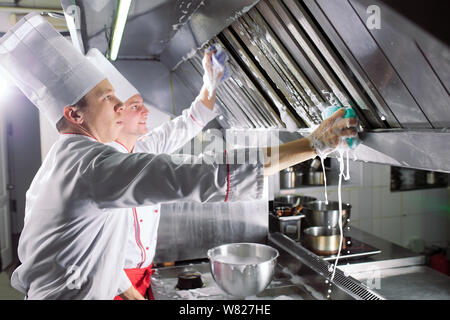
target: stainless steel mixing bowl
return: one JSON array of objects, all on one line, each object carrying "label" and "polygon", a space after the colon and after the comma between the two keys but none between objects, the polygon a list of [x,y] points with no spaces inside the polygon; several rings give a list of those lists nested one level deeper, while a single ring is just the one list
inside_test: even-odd
[{"label": "stainless steel mixing bowl", "polygon": [[209,250],[207,255],[210,260],[210,265],[211,273],[215,281],[222,290],[231,295],[237,297],[244,297],[256,295],[265,289],[270,283],[273,277],[277,260],[279,254],[277,250],[269,246],[255,243],[234,243],[219,246]]},{"label": "stainless steel mixing bowl", "polygon": [[[339,227],[339,201],[328,201],[327,205],[325,201],[313,201],[305,204],[302,212],[305,216],[306,224],[309,227],[329,227],[334,228]],[[342,203],[342,224],[344,228],[347,225],[350,218],[351,209],[351,205],[347,203]]]}]

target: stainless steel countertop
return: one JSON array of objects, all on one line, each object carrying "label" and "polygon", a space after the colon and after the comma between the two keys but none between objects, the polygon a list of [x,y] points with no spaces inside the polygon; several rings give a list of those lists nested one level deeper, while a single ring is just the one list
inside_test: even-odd
[{"label": "stainless steel countertop", "polygon": [[338,268],[367,286],[387,299],[406,300],[424,300],[428,299],[439,300],[450,300],[450,277],[424,265],[425,259],[424,255],[417,254],[407,249],[358,229],[353,227],[346,234],[381,250],[381,253],[360,260],[350,261],[342,261],[341,265],[338,264]]},{"label": "stainless steel countertop", "polygon": [[338,263],[338,267],[344,272],[351,273],[362,271],[366,271],[407,266],[422,265],[425,263],[425,257],[410,250],[381,238],[354,227],[350,227],[350,230],[346,231],[345,234],[358,240],[366,243],[381,250],[381,253],[355,260],[342,260],[342,262]]}]

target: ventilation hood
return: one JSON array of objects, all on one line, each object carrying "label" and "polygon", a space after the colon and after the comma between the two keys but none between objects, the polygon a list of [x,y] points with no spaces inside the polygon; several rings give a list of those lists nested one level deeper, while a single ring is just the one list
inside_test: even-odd
[{"label": "ventilation hood", "polygon": [[[178,93],[198,91],[202,76],[202,47],[209,42],[218,42],[228,51],[233,77],[218,89],[217,102],[223,113],[217,122],[222,128],[253,130],[267,129],[293,133],[291,138],[320,123],[322,109],[334,101],[354,108],[360,120],[363,144],[355,150],[353,156],[358,160],[433,171],[450,172],[450,51],[445,26],[446,12],[439,1],[427,2],[427,10],[433,9],[433,18],[426,17],[426,10],[413,1],[351,0],[262,0],[258,1],[168,0],[151,1],[135,0],[130,9],[118,60],[154,61],[162,65],[187,89]],[[85,48],[95,47],[104,52],[108,52],[110,32],[118,1],[73,1],[82,9],[81,31]],[[169,91],[174,88],[167,86],[163,90]]]}]

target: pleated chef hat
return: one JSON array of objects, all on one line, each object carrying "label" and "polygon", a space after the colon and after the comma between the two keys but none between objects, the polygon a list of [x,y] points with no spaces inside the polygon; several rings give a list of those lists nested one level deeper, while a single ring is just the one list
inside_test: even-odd
[{"label": "pleated chef hat", "polygon": [[65,106],[74,104],[78,101],[106,77],[67,40],[56,31],[46,20],[36,13],[30,13],[23,18],[0,39],[0,65],[4,71],[21,90],[51,122],[55,125],[63,115],[63,110]]},{"label": "pleated chef hat", "polygon": [[91,48],[86,56],[93,64],[103,72],[112,85],[115,91],[115,96],[123,102],[124,102],[133,96],[139,93],[137,89],[122,75],[102,53],[96,48]]}]

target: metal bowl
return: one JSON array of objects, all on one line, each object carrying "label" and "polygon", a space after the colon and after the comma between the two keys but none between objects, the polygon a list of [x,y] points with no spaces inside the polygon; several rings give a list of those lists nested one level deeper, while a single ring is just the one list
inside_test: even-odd
[{"label": "metal bowl", "polygon": [[209,250],[207,255],[210,260],[210,265],[211,273],[215,281],[222,290],[231,295],[237,297],[243,297],[255,295],[264,290],[269,284],[273,277],[277,260],[279,254],[277,250],[269,246],[255,243],[233,243],[219,246]]},{"label": "metal bowl", "polygon": [[[305,222],[308,227],[324,227],[339,228],[339,201],[328,201],[327,205],[325,201],[313,201],[305,204],[302,212],[305,216]],[[350,217],[351,209],[351,205],[347,203],[342,203],[342,221],[343,229],[347,224]]]}]

